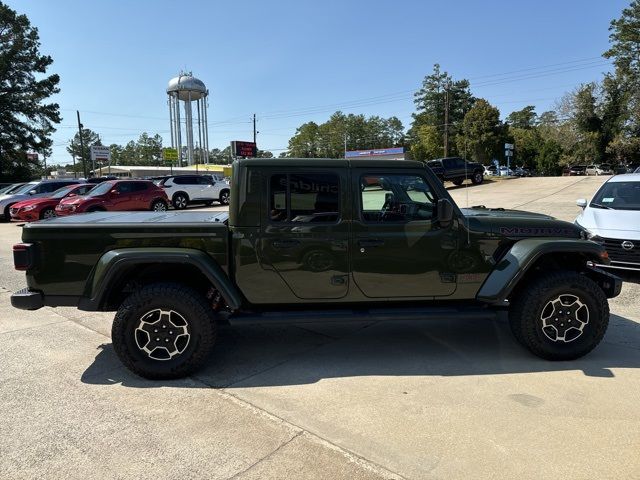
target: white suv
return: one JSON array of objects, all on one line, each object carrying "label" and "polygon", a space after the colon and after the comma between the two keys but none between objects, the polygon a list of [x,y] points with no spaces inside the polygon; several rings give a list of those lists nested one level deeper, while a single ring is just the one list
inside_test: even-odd
[{"label": "white suv", "polygon": [[167,195],[176,209],[185,209],[191,203],[203,203],[210,206],[214,201],[218,201],[221,205],[229,205],[230,186],[227,181],[214,181],[211,175],[177,175],[168,177],[160,181],[158,185],[165,189]]}]

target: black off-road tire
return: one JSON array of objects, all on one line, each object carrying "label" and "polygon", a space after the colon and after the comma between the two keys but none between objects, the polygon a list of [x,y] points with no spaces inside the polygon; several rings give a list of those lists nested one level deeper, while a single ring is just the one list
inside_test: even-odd
[{"label": "black off-road tire", "polygon": [[453,180],[452,183],[457,186],[463,185],[461,184],[465,181],[462,179],[455,179],[457,180]]},{"label": "black off-road tire", "polygon": [[186,209],[188,205],[189,201],[189,197],[185,193],[179,192],[174,195],[172,199],[172,203],[175,209],[179,210],[182,209]]},{"label": "black off-road tire", "polygon": [[481,171],[478,171],[474,172],[471,178],[471,180],[474,185],[478,185],[482,183],[484,178],[483,174]]},{"label": "black off-road tire", "polygon": [[[601,288],[589,278],[576,272],[560,271],[541,275],[533,279],[523,288],[519,292],[512,302],[509,311],[509,320],[511,329],[516,339],[534,354],[548,360],[572,360],[584,356],[596,347],[604,337],[609,321],[609,307],[607,299]],[[543,331],[543,311],[551,301],[564,295],[578,298],[588,309],[588,321],[579,335],[575,339],[567,341],[561,340],[551,341]],[[577,333],[574,328],[572,335]]]},{"label": "black off-road tire", "polygon": [[[146,286],[129,296],[118,309],[112,327],[112,339],[114,350],[124,365],[134,373],[142,377],[155,380],[174,379],[184,377],[198,370],[204,363],[211,352],[215,343],[217,330],[215,316],[205,297],[189,287],[174,283],[157,283]],[[169,359],[156,360],[138,346],[135,330],[140,326],[141,319],[157,309],[174,311],[185,320],[189,338],[184,350]]]}]

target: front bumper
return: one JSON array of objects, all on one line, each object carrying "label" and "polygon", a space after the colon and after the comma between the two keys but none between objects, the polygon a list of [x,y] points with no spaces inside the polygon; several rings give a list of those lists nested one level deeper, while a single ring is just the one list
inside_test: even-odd
[{"label": "front bumper", "polygon": [[29,290],[28,288],[25,288],[11,295],[11,303],[14,308],[25,310],[36,310],[44,306],[44,297],[41,292]]}]

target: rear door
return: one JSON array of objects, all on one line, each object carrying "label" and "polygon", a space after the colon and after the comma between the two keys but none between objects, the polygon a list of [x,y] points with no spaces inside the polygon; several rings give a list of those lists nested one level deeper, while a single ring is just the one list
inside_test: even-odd
[{"label": "rear door", "polygon": [[132,182],[132,187],[131,206],[130,208],[134,210],[146,210],[150,209],[149,188],[150,184],[146,182]]},{"label": "rear door", "polygon": [[133,199],[133,184],[136,182],[130,181],[121,181],[116,185],[115,189],[118,193],[109,197],[112,204],[112,210],[126,211],[135,209],[135,203]]},{"label": "rear door", "polygon": [[266,217],[262,221],[258,252],[261,263],[271,266],[281,277],[296,297],[303,299],[332,299],[344,297],[349,289],[348,267],[349,212],[345,201],[348,184],[345,170],[337,169],[331,172],[310,170],[304,173],[291,174],[284,171],[266,172]]}]

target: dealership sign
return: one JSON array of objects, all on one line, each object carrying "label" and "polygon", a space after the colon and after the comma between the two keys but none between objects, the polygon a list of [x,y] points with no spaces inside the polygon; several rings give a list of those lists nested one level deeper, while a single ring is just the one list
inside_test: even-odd
[{"label": "dealership sign", "polygon": [[255,142],[241,141],[231,141],[231,149],[233,156],[238,157],[257,157],[257,145]]},{"label": "dealership sign", "polygon": [[90,147],[91,153],[91,161],[104,161],[109,162],[111,158],[110,147],[106,146],[100,146],[94,145]]}]

